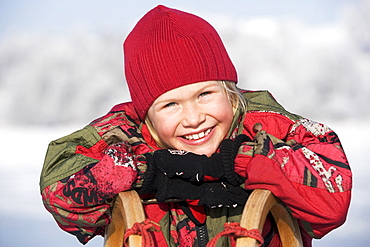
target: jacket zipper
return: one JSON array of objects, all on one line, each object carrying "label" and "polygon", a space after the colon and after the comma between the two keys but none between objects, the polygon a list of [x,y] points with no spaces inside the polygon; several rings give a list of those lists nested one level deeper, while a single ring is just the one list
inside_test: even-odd
[{"label": "jacket zipper", "polygon": [[198,246],[201,247],[206,247],[207,244],[209,239],[208,240],[208,235],[207,231],[206,224],[203,225],[198,227],[198,237],[197,235],[198,239]]}]

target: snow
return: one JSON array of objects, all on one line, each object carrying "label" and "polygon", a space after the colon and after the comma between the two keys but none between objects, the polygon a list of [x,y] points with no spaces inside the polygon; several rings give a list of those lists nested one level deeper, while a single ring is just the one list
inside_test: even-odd
[{"label": "snow", "polygon": [[[23,246],[37,247],[42,246],[62,247],[69,246],[81,246],[76,238],[60,230],[50,215],[44,208],[41,201],[38,184],[41,170],[48,143],[53,140],[73,132],[83,126],[71,126],[63,128],[47,128],[43,127],[23,128],[18,128],[7,126],[2,126],[0,133],[2,140],[0,147],[1,152],[0,159],[1,178],[0,183],[0,197],[3,201],[0,205],[0,242],[2,247]],[[368,149],[366,143],[366,137],[370,136],[370,126],[367,122],[349,121],[347,122],[333,122],[329,124],[339,135],[351,165],[354,176],[353,200],[349,212],[348,219],[344,225],[330,233],[321,240],[315,240],[314,247],[335,246],[340,247],[356,245],[361,246],[370,241],[370,236],[366,233],[369,219],[370,196],[367,190],[366,182],[370,173],[370,166],[367,166],[366,156]],[[103,238],[96,237],[86,246],[103,246]]]},{"label": "snow", "polygon": [[[0,172],[1,176],[0,185],[0,196],[1,200],[0,209],[0,246],[5,247],[23,246],[38,247],[42,246],[51,247],[82,246],[76,238],[60,230],[50,214],[46,210],[43,206],[39,190],[39,178],[48,143],[53,140],[63,136],[77,129],[76,127],[62,128],[47,128],[43,127],[25,128],[16,128],[8,126],[1,126],[0,135],[3,140],[0,145],[1,154],[0,157]],[[86,246],[103,246],[103,242],[102,238],[97,238],[92,241]]]}]

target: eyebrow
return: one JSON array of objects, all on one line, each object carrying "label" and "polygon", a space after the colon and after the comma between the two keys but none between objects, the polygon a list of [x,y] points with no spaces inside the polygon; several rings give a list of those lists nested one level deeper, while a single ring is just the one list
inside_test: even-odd
[{"label": "eyebrow", "polygon": [[[197,94],[203,91],[207,91],[207,90],[215,88],[219,86],[219,84],[215,82],[215,83],[210,84],[202,86],[202,87],[192,92],[195,94]],[[152,105],[155,106],[157,106],[159,104],[165,104],[165,105],[169,103],[178,101],[180,99],[176,98],[177,97],[179,96],[177,95],[174,97],[173,97],[163,100],[156,102],[154,101]]]}]

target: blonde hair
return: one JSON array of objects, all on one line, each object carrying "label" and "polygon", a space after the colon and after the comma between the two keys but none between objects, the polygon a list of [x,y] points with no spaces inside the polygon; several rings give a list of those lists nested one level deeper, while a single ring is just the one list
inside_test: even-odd
[{"label": "blonde hair", "polygon": [[245,99],[236,86],[236,84],[235,82],[227,81],[217,81],[219,85],[221,85],[224,89],[226,93],[228,98],[231,103],[235,114],[236,110],[239,108],[246,110],[247,106],[246,100]]},{"label": "blonde hair", "polygon": [[[245,99],[236,86],[236,82],[226,81],[217,81],[217,82],[224,90],[232,106],[234,114],[239,108],[243,110],[243,112],[246,110],[247,106],[246,100]],[[153,124],[149,118],[147,114],[144,121],[152,137],[160,148],[169,148],[159,137],[153,125]]]}]

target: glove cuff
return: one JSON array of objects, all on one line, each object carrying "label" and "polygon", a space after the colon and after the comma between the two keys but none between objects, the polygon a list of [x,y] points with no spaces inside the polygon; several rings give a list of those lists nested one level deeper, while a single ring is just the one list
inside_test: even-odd
[{"label": "glove cuff", "polygon": [[243,178],[234,171],[234,161],[237,154],[239,148],[242,143],[247,141],[251,141],[249,137],[243,134],[236,136],[235,142],[229,139],[227,139],[223,140],[220,145],[220,150],[222,161],[224,168],[224,172],[227,182],[234,186],[238,186],[243,183],[245,179]]},{"label": "glove cuff", "polygon": [[146,159],[147,168],[144,176],[144,180],[142,186],[139,191],[140,194],[155,194],[155,177],[156,179],[158,169],[155,164],[153,158],[152,154],[148,153],[147,153],[143,155],[147,158]]}]

